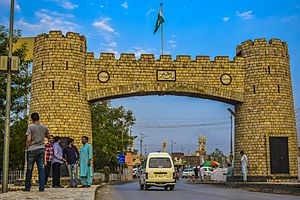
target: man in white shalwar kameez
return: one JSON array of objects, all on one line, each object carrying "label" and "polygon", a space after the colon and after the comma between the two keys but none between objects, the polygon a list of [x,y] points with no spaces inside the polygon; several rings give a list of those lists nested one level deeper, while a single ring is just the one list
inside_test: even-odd
[{"label": "man in white shalwar kameez", "polygon": [[247,171],[248,163],[248,159],[244,152],[245,151],[240,151],[240,155],[243,157],[241,157],[242,171],[243,181],[246,182],[247,182]]}]

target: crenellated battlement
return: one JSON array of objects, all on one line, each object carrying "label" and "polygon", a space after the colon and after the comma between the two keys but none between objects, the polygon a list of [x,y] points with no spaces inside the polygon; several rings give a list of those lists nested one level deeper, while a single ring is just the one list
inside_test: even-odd
[{"label": "crenellated battlement", "polygon": [[80,35],[79,33],[69,32],[67,32],[65,36],[64,34],[63,36],[62,31],[49,31],[49,34],[44,33],[40,34],[36,37],[36,41],[38,41],[48,38],[63,38],[79,40],[85,42],[86,42],[86,39],[84,35]]},{"label": "crenellated battlement", "polygon": [[287,43],[279,39],[273,38],[268,41],[267,40],[266,38],[256,38],[258,39],[254,39],[254,41],[250,40],[250,39],[241,43],[241,44],[237,46],[242,48],[251,47],[255,47],[268,46],[272,46],[274,47],[275,45],[279,47],[287,47]]},{"label": "crenellated battlement", "polygon": [[[278,53],[278,50],[281,50],[283,54],[287,55],[288,47],[287,43],[279,39],[273,38],[268,41],[267,40],[266,38],[257,38],[259,39],[254,39],[254,41],[250,40],[250,39],[241,43],[241,44],[236,47],[236,54],[241,56],[243,51],[248,51],[252,50],[253,51],[259,49],[266,50],[263,54],[269,55],[272,54],[276,54],[275,49]],[[258,54],[259,52],[257,51],[254,53]],[[270,49],[271,51],[266,51]],[[262,54],[262,52],[259,53]]]},{"label": "crenellated battlement", "polygon": [[213,60],[208,56],[196,56],[193,60],[191,55],[177,55],[175,59],[176,60],[173,60],[172,55],[160,55],[158,59],[155,59],[155,55],[153,54],[143,54],[138,58],[136,58],[135,54],[121,53],[119,59],[116,58],[114,53],[101,53],[99,59],[94,57],[94,53],[92,52],[87,52],[85,57],[89,60],[110,61],[124,61],[133,62],[131,61],[140,62],[172,62],[181,63],[179,62],[186,63],[190,62],[197,63],[228,63],[243,62],[245,58],[237,56],[232,59],[234,60],[230,60],[228,56],[215,56]]}]

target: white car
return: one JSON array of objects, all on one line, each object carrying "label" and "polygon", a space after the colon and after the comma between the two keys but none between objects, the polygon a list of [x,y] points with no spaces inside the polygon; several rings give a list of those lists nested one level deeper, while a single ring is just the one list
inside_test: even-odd
[{"label": "white car", "polygon": [[204,175],[207,176],[211,176],[213,172],[213,168],[211,167],[203,166],[205,167],[201,167],[201,172],[204,172]]},{"label": "white car", "polygon": [[133,168],[133,177],[139,177],[139,175],[138,170],[140,169],[136,168]]},{"label": "white car", "polygon": [[185,169],[182,173],[182,178],[189,178],[189,177],[194,175],[194,171],[193,168],[189,168]]}]

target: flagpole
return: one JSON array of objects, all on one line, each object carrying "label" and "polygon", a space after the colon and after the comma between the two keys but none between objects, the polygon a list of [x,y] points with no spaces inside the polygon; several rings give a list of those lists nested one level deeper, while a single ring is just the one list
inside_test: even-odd
[{"label": "flagpole", "polygon": [[[161,40],[162,44],[162,56],[164,53],[164,37],[163,24],[165,23],[162,23],[161,26],[161,38],[162,42]],[[163,3],[160,4],[161,14],[163,10],[162,9]]]}]

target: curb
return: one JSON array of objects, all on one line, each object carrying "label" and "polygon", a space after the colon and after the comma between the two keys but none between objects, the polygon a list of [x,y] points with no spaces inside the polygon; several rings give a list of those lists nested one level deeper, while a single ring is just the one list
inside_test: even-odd
[{"label": "curb", "polygon": [[226,182],[209,182],[205,181],[199,182],[201,181],[193,182],[189,181],[186,183],[191,184],[207,184],[214,185],[222,187],[234,188],[243,189],[254,192],[274,193],[275,194],[283,194],[296,196],[300,196],[300,184],[281,184],[261,183],[253,183],[249,182],[247,183],[242,182],[238,183]]}]

